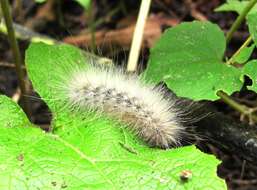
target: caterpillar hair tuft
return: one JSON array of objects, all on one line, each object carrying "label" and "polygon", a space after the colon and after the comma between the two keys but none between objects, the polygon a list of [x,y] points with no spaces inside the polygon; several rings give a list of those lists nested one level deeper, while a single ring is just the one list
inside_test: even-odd
[{"label": "caterpillar hair tuft", "polygon": [[67,96],[67,101],[70,107],[76,108],[80,110],[87,109],[91,109],[108,115],[122,122],[126,123],[130,130],[131,130],[151,146],[163,148],[168,148],[179,145],[183,133],[185,133],[185,127],[183,126],[180,118],[183,113],[178,107],[178,101],[165,95],[165,90],[161,87],[155,87],[152,85],[145,82],[136,75],[129,75],[117,68],[91,65],[84,68],[76,69],[70,72],[69,78],[62,86],[63,93]]}]

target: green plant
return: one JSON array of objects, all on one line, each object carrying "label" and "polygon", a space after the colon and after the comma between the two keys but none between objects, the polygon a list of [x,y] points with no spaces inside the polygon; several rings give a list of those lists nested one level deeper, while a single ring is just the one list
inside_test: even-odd
[{"label": "green plant", "polygon": [[26,93],[27,92],[26,87],[24,80],[24,72],[22,69],[22,64],[23,62],[21,57],[20,52],[17,41],[15,35],[15,31],[14,33],[12,18],[9,9],[9,4],[7,0],[3,0],[2,2],[1,0],[1,5],[2,11],[0,11],[0,17],[2,16],[2,12],[6,25],[6,29],[7,27],[9,41],[12,51],[15,62],[15,67],[18,78],[18,81],[22,97],[21,100],[21,104],[23,105],[24,111],[28,114],[26,115],[30,116],[30,109],[29,107],[27,98],[24,96]]},{"label": "green plant", "polygon": [[[26,54],[26,64],[29,76],[35,89],[46,102],[53,113],[54,117],[52,124],[53,133],[45,133],[31,124],[17,105],[2,95],[0,101],[1,122],[0,130],[1,158],[0,165],[7,170],[0,172],[0,187],[5,188],[18,186],[22,189],[34,187],[49,189],[61,188],[74,189],[89,188],[112,189],[130,189],[136,186],[140,188],[163,189],[169,188],[184,189],[192,188],[201,189],[208,187],[214,189],[225,189],[225,182],[216,176],[216,168],[219,161],[212,156],[202,153],[193,146],[189,146],[166,151],[148,147],[118,123],[104,116],[96,116],[94,112],[73,113],[69,108],[63,106],[62,95],[55,92],[53,87],[60,82],[56,74],[61,75],[78,63],[85,64],[85,56],[76,48],[65,45],[59,45],[53,46],[40,43],[31,45]],[[180,177],[181,173],[188,170],[192,172],[192,178],[184,182]],[[8,177],[11,181],[5,180]],[[4,162],[8,158],[8,162]]]},{"label": "green plant", "polygon": [[[90,5],[91,1],[92,0],[73,0],[77,2],[86,9],[88,9]],[[48,0],[34,0],[38,3],[43,3],[47,1]]]},{"label": "green plant", "polygon": [[[219,98],[217,92],[221,90],[229,94],[240,90],[243,84],[243,76],[248,75],[253,80],[253,84],[248,88],[256,90],[256,74],[257,65],[253,59],[242,68],[237,68],[229,64],[223,63],[222,58],[223,58],[226,44],[225,38],[223,33],[218,26],[209,22],[198,22],[196,21],[191,23],[183,23],[176,27],[167,30],[159,41],[151,51],[148,67],[145,74],[147,78],[152,79],[156,82],[163,81],[180,96],[190,98],[196,100],[201,100],[205,99],[210,100],[215,100]],[[162,69],[164,67],[167,69]]]},{"label": "green plant", "polygon": [[[249,60],[252,53],[257,44],[257,32],[256,28],[257,24],[257,12],[255,6],[256,0],[247,1],[241,1],[233,0],[215,10],[219,11],[236,10],[239,14],[237,21],[232,25],[231,29],[228,33],[226,39],[220,28],[216,25],[209,22],[203,22],[183,23],[176,27],[166,30],[162,38],[157,43],[154,48],[152,48],[148,66],[145,73],[145,77],[156,82],[163,81],[179,96],[186,97],[196,100],[216,100],[220,98],[240,112],[249,116],[250,120],[257,121],[257,116],[251,113],[251,109],[237,103],[230,98],[227,94],[231,94],[236,91],[238,91],[242,88],[244,81],[244,74],[252,80],[252,84],[246,88],[257,91],[257,61],[253,59]],[[246,15],[250,35],[243,45],[235,53],[231,58],[224,62],[223,59],[226,45],[230,40],[236,28],[238,28]],[[242,64],[244,67],[236,67],[235,64]],[[253,39],[254,44],[251,43]],[[248,7],[253,7],[252,9]],[[162,69],[164,67],[167,69]]]},{"label": "green plant", "polygon": [[[18,187],[25,189],[35,188],[44,189],[81,189],[85,188],[114,189],[148,188],[153,189],[226,189],[224,181],[217,177],[216,170],[219,161],[212,156],[202,153],[193,146],[189,146],[168,150],[162,150],[155,148],[150,148],[137,138],[120,123],[105,116],[97,114],[89,110],[82,112],[74,112],[65,106],[64,97],[55,90],[55,85],[60,83],[60,76],[68,77],[66,72],[78,64],[87,64],[87,57],[77,48],[66,45],[48,45],[41,43],[32,43],[26,53],[26,67],[34,88],[48,105],[54,116],[51,125],[52,132],[46,133],[30,123],[19,107],[8,98],[0,95],[0,187],[4,189]],[[248,60],[256,45],[256,13],[252,12],[247,17],[247,21],[251,35],[237,52],[224,63],[223,58],[227,40],[218,26],[209,22],[193,22],[183,23],[166,31],[157,44],[152,49],[147,69],[143,74],[146,79],[156,82],[164,81],[177,95],[195,100],[215,100],[221,97],[225,101],[244,113],[244,108],[231,100],[228,95],[242,88],[244,75],[249,76],[253,83],[248,88],[256,91],[257,85],[256,60]],[[188,180],[184,180],[182,174],[189,170],[192,175]],[[241,16],[236,26],[237,28],[244,17]],[[237,63],[242,64],[242,68],[234,67]],[[247,15],[247,11],[244,9],[240,11]],[[255,44],[250,45],[252,38]],[[234,30],[229,34],[230,38]]]}]

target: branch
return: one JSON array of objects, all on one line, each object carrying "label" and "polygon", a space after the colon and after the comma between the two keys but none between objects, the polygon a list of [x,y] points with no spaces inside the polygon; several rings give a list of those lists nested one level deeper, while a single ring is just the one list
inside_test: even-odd
[{"label": "branch", "polygon": [[251,0],[246,6],[241,13],[237,18],[231,27],[226,36],[227,45],[229,43],[231,39],[233,34],[239,27],[248,13],[253,7],[257,2],[257,0]]},{"label": "branch", "polygon": [[6,25],[8,36],[9,41],[14,59],[15,63],[15,67],[18,79],[18,83],[20,88],[21,94],[21,103],[24,110],[28,117],[29,119],[31,115],[31,113],[28,99],[24,96],[27,95],[27,91],[26,86],[24,81],[25,77],[25,73],[23,69],[22,68],[23,63],[18,45],[18,43],[16,39],[15,34],[13,27],[13,23],[9,8],[9,4],[8,0],[2,0],[1,2],[1,6],[3,15]]},{"label": "branch", "polygon": [[196,133],[207,138],[210,143],[220,148],[237,155],[244,159],[249,161],[257,165],[257,130],[255,127],[241,123],[230,118],[214,110],[209,106],[204,105],[199,109],[194,111],[193,115],[199,116],[204,114],[203,113],[212,113],[210,114],[194,124],[196,126]]}]

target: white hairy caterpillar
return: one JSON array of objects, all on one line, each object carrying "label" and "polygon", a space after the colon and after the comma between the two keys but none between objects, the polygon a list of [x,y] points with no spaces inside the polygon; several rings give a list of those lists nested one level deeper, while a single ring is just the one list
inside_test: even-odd
[{"label": "white hairy caterpillar", "polygon": [[122,70],[110,67],[97,66],[93,64],[83,68],[75,68],[71,71],[69,73],[68,79],[66,79],[61,89],[66,96],[69,107],[81,110],[85,108],[102,112],[116,119],[128,124],[130,130],[131,130],[143,140],[151,146],[163,148],[169,148],[180,144],[182,136],[185,132],[185,128],[182,124],[181,117],[183,113],[178,107],[178,102],[170,97],[166,96],[163,87],[155,87],[142,81],[140,78],[135,75],[128,75],[124,72]]}]

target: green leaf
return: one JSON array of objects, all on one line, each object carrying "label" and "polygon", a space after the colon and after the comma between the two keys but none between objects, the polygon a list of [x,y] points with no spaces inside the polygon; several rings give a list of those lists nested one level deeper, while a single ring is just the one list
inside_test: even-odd
[{"label": "green leaf", "polygon": [[[92,0],[73,0],[77,2],[86,9],[88,9],[90,5],[91,1]],[[35,2],[39,3],[43,3],[47,1],[48,0],[35,0]]]},{"label": "green leaf", "polygon": [[248,76],[252,81],[252,85],[247,87],[247,88],[256,92],[257,92],[257,60],[252,60],[248,62],[243,68],[242,73]]},{"label": "green leaf", "polygon": [[150,56],[147,69],[143,76],[155,82],[164,81],[178,96],[187,97],[196,100],[200,100],[205,99],[214,100],[218,99],[216,93],[218,90],[222,90],[229,94],[241,88],[242,84],[240,80],[241,71],[231,66],[225,65],[222,61],[223,54],[225,49],[225,40],[224,35],[218,26],[209,22],[202,22],[197,21],[189,23],[183,23],[167,30],[151,50]]},{"label": "green leaf", "polygon": [[62,101],[65,97],[65,95],[61,94],[57,91],[56,92],[57,87],[62,85],[62,81],[64,81],[68,71],[72,70],[74,68],[74,64],[78,65],[80,63],[81,66],[86,66],[86,58],[81,51],[71,46],[66,45],[62,46],[48,46],[42,43],[32,43],[30,47],[27,51],[25,61],[27,65],[27,69],[29,73],[30,80],[32,81],[34,88],[41,96],[48,105],[51,110],[55,113],[59,112],[62,114],[63,103]]},{"label": "green leaf", "polygon": [[82,6],[86,9],[88,9],[90,5],[91,1],[92,0],[74,0],[76,1]]},{"label": "green leaf", "polygon": [[[228,1],[217,8],[214,10],[218,12],[229,11],[234,11],[238,13],[238,14],[242,14],[241,13],[245,7],[246,7],[249,2],[249,0],[245,0],[241,1],[237,0],[226,0]],[[250,13],[257,12],[257,5],[255,5],[248,14]]]},{"label": "green leaf", "polygon": [[[19,107],[8,98],[4,96],[0,96],[0,107],[5,109],[0,109],[0,116],[7,115],[12,119],[7,118],[0,123],[0,189],[54,189],[140,189],[191,189],[192,186],[196,189],[210,188],[220,190],[225,188],[225,183],[216,176],[216,166],[219,162],[212,156],[206,155],[202,153],[193,146],[189,146],[182,149],[175,149],[171,151],[152,149],[145,147],[135,147],[135,152],[129,151],[118,143],[115,135],[110,137],[114,130],[110,125],[100,127],[97,123],[88,127],[76,126],[71,121],[65,129],[56,134],[44,133],[41,129],[33,127],[26,118]],[[188,182],[182,183],[179,176],[183,170],[190,170],[193,176]],[[122,136],[121,142],[130,142],[130,136]],[[104,133],[108,138],[99,135],[96,133]],[[91,137],[87,136],[91,133]],[[187,154],[190,152],[194,154]]]},{"label": "green leaf", "polygon": [[[127,144],[125,143],[131,143],[131,136],[124,136],[117,141],[117,128],[114,128],[107,123],[107,126],[100,126],[98,122],[92,123],[86,127],[76,126],[74,121],[69,123],[67,127],[55,134],[45,133],[41,130],[32,126],[22,112],[20,108],[8,98],[4,96],[0,96],[0,107],[5,109],[0,109],[0,116],[9,115],[0,124],[0,189],[15,189],[19,186],[19,190],[28,189],[103,189],[135,189],[143,189],[147,188],[154,189],[187,189],[191,187],[198,189],[202,189],[205,187],[218,190],[225,189],[225,185],[223,181],[216,176],[216,166],[219,162],[214,157],[202,153],[193,146],[190,146],[170,151],[159,150]],[[180,173],[185,170],[192,171],[193,177],[187,182],[183,183],[180,179]],[[133,152],[126,147],[132,147]]]},{"label": "green leaf", "polygon": [[1,126],[6,127],[17,127],[22,126],[29,123],[29,121],[26,116],[24,112],[18,107],[18,105],[5,96],[0,95],[0,114],[1,112],[0,122]]},{"label": "green leaf", "polygon": [[255,44],[253,44],[249,47],[245,47],[241,50],[239,54],[238,54],[233,58],[233,62],[235,62],[241,64],[247,62],[251,55],[255,47]]},{"label": "green leaf", "polygon": [[35,2],[39,3],[43,3],[47,1],[48,0],[35,0]]},{"label": "green leaf", "polygon": [[256,13],[252,13],[248,15],[247,20],[248,25],[249,29],[249,31],[251,35],[256,46],[257,48],[257,11]]},{"label": "green leaf", "polygon": [[[32,126],[17,106],[5,97],[0,96],[0,111],[0,117],[4,116],[0,125],[0,189],[7,189],[56,189],[161,189],[202,189],[207,188],[221,190],[226,188],[224,181],[217,177],[216,170],[219,161],[213,156],[202,153],[193,146],[189,146],[170,150],[163,150],[150,148],[125,129],[121,124],[101,115],[92,113],[76,113],[71,111],[64,105],[63,98],[64,94],[59,94],[53,86],[61,84],[64,78],[68,77],[67,73],[78,64],[84,67],[87,60],[79,49],[66,45],[51,46],[39,43],[30,46],[26,53],[26,64],[29,76],[35,89],[47,103],[53,112],[54,120],[52,124],[53,132],[45,133],[40,129]],[[185,182],[180,179],[181,172],[189,169],[192,173],[192,178]]]}]

